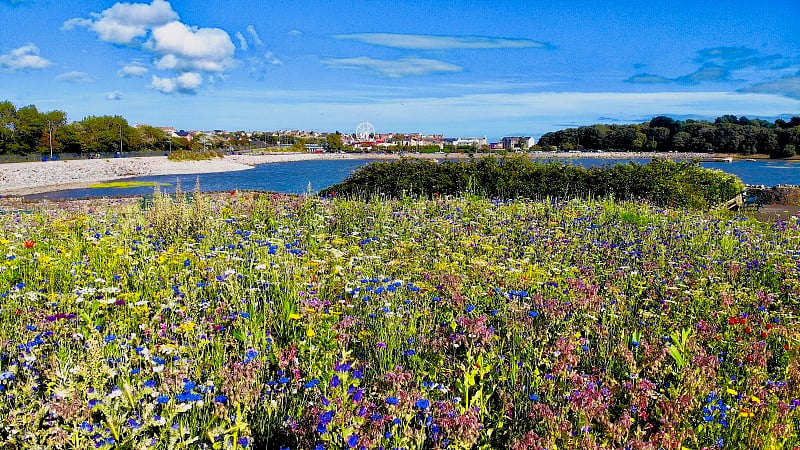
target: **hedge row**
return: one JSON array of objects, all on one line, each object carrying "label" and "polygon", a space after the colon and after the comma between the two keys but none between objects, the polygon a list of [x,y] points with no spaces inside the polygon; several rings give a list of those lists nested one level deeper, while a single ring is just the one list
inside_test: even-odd
[{"label": "hedge row", "polygon": [[602,167],[587,168],[559,162],[542,163],[518,156],[500,158],[489,157],[462,162],[441,162],[413,159],[403,159],[392,162],[376,162],[358,169],[342,182],[321,191],[322,195],[342,195],[362,198],[376,196],[398,197],[472,194],[495,198],[599,198],[610,197],[625,200],[646,200],[658,205],[682,206],[705,208],[730,199],[743,190],[743,184],[738,177],[716,170],[705,169],[695,162],[678,162],[656,159],[646,164],[629,163]]}]

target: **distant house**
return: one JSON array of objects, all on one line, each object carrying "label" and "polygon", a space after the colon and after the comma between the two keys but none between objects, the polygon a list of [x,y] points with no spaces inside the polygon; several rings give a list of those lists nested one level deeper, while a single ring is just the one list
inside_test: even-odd
[{"label": "distant house", "polygon": [[445,138],[445,142],[450,142],[454,147],[465,146],[472,146],[479,147],[487,144],[487,140],[485,136],[483,138],[473,137],[469,137],[449,138]]},{"label": "distant house", "polygon": [[326,149],[324,146],[317,144],[305,144],[306,151],[310,153],[322,153],[326,151]]},{"label": "distant house", "polygon": [[533,137],[521,136],[510,136],[508,137],[504,137],[501,141],[504,149],[511,150],[511,149],[520,148],[523,150],[526,150],[533,146],[535,142]]}]

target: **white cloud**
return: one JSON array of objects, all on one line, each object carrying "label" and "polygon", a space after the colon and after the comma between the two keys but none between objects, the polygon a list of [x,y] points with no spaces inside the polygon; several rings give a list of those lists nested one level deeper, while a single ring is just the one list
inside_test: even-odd
[{"label": "white cloud", "polygon": [[740,92],[759,93],[773,93],[795,98],[800,100],[800,73],[793,75],[787,75],[778,79],[755,84],[741,89]]},{"label": "white cloud", "polygon": [[237,32],[236,31],[235,36],[239,42],[240,49],[243,51],[248,51],[249,47],[249,46],[244,36],[241,32]]},{"label": "white cloud", "polygon": [[287,33],[289,36],[298,37],[303,35],[303,34],[300,30],[294,29],[292,30],[291,30]]},{"label": "white cloud", "polygon": [[119,77],[126,78],[136,78],[141,77],[148,73],[149,69],[140,63],[135,61],[122,67],[117,73]]},{"label": "white cloud", "polygon": [[87,73],[78,71],[70,71],[68,72],[62,73],[56,76],[56,80],[75,84],[82,83],[86,83],[94,81]]},{"label": "white cloud", "polygon": [[190,27],[180,22],[172,22],[153,29],[151,38],[146,46],[163,56],[155,62],[157,68],[179,71],[191,71],[220,72],[233,65],[233,56],[235,48],[228,34],[223,30],[216,28],[204,28]]},{"label": "white cloud", "polygon": [[193,94],[197,92],[202,84],[202,77],[200,74],[192,72],[186,72],[174,78],[163,78],[153,75],[151,81],[150,88],[166,94],[180,93]]},{"label": "white cloud", "polygon": [[116,90],[111,92],[107,92],[105,96],[106,100],[121,100],[122,98],[122,94],[120,91]]},{"label": "white cloud", "polygon": [[258,33],[255,29],[253,25],[248,25],[247,29],[246,30],[250,37],[253,43],[258,46],[263,46],[264,44],[262,40],[260,38]]},{"label": "white cloud", "polygon": [[78,27],[84,27],[96,32],[101,40],[117,44],[125,45],[133,43],[135,39],[144,37],[150,29],[176,20],[180,17],[172,8],[171,4],[164,0],[153,0],[151,4],[139,3],[116,3],[111,7],[99,13],[91,13],[89,19],[81,18],[75,18],[64,22],[62,29],[68,30]]},{"label": "white cloud", "polygon": [[352,40],[370,44],[396,48],[426,50],[455,49],[487,49],[510,48],[553,48],[552,44],[526,39],[519,39],[479,36],[445,36],[385,33],[355,33],[334,35],[334,38],[342,40]]},{"label": "white cloud", "polygon": [[267,51],[269,52],[265,53],[265,58],[268,63],[274,66],[280,65],[283,63],[282,62],[273,51]]},{"label": "white cloud", "polygon": [[405,58],[397,60],[383,60],[366,57],[359,57],[355,58],[329,59],[322,62],[329,68],[346,69],[364,69],[374,71],[385,77],[394,78],[398,78],[406,76],[414,76],[425,75],[435,73],[452,73],[461,72],[463,68],[453,64],[438,60],[419,58]]},{"label": "white cloud", "polygon": [[21,47],[11,50],[9,53],[0,55],[0,70],[16,71],[21,70],[26,70],[43,69],[53,64],[48,60],[38,55],[40,52],[38,47],[31,42]]}]

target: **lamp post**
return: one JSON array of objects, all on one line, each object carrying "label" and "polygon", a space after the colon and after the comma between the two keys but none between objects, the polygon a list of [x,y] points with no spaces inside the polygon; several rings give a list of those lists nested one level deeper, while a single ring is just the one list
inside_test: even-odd
[{"label": "lamp post", "polygon": [[49,119],[48,122],[49,139],[50,157],[51,162],[53,159],[53,153],[52,134],[52,123]]}]

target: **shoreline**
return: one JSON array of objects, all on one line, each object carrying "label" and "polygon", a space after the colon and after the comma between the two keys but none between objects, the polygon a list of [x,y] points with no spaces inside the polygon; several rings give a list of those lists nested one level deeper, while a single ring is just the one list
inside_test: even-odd
[{"label": "shoreline", "polygon": [[[0,197],[21,196],[70,189],[86,188],[96,183],[148,176],[194,174],[228,172],[252,169],[257,165],[310,160],[395,160],[403,158],[414,158],[436,160],[469,160],[471,155],[460,153],[408,153],[396,154],[374,153],[275,153],[241,155],[226,155],[225,158],[199,161],[169,161],[165,156],[95,159],[65,160],[61,161],[8,163],[0,164]],[[649,153],[605,152],[599,153],[539,152],[521,154],[532,159],[570,159],[581,158],[604,159],[647,159],[660,158],[676,160],[702,160],[749,159],[726,154],[688,153]],[[480,157],[499,154],[475,154]]]}]

